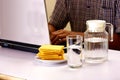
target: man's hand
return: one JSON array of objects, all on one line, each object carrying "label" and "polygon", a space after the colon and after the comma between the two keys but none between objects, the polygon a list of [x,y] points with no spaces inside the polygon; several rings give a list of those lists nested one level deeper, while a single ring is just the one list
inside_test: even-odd
[{"label": "man's hand", "polygon": [[57,29],[53,26],[54,25],[48,24],[49,30],[50,35],[51,43],[56,45],[59,44],[64,44],[66,41],[66,36],[71,35],[82,35],[83,37],[83,33],[82,32],[78,32],[68,31],[63,29],[59,30],[55,30]]},{"label": "man's hand", "polygon": [[82,35],[83,37],[83,33],[79,32],[74,32],[61,29],[62,30],[59,30],[52,32],[50,38],[51,36],[51,43],[56,45],[57,44],[61,44],[66,42],[66,36],[71,35]]},{"label": "man's hand", "polygon": [[66,36],[69,35],[70,35],[71,31],[69,31],[61,29],[62,30],[59,30],[52,32],[50,38],[51,36],[51,43],[54,44],[60,44],[66,42]]}]

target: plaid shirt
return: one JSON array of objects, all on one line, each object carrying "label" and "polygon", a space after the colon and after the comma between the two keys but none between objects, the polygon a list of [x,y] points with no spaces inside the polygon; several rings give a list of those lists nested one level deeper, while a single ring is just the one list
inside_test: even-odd
[{"label": "plaid shirt", "polygon": [[70,22],[71,28],[72,31],[83,32],[86,30],[86,20],[95,19],[107,20],[105,21],[111,23],[115,26],[115,31],[119,33],[120,33],[120,0],[57,0],[56,3],[55,8],[51,17],[50,16],[50,21],[48,22],[57,28],[55,29],[63,29],[66,25],[69,21]]}]

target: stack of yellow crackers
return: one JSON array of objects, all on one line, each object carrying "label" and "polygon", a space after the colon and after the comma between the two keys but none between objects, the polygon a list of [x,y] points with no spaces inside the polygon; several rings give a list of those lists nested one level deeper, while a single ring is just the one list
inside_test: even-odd
[{"label": "stack of yellow crackers", "polygon": [[39,49],[39,51],[37,55],[38,58],[45,60],[63,60],[64,58],[64,49],[63,51],[64,47],[65,46],[57,45],[42,45]]}]

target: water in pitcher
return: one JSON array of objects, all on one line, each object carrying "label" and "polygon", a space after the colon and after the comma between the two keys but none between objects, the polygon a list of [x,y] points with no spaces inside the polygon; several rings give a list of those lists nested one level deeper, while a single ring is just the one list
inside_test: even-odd
[{"label": "water in pitcher", "polygon": [[92,63],[99,63],[107,60],[108,50],[108,39],[102,38],[98,38],[94,37],[96,38],[92,37],[94,38],[89,38],[85,39],[85,46],[86,44],[85,49],[85,62]]}]

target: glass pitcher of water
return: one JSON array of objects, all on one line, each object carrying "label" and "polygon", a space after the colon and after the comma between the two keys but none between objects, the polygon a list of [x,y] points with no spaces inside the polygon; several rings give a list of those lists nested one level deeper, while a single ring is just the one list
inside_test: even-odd
[{"label": "glass pitcher of water", "polygon": [[[108,57],[108,40],[113,41],[113,25],[110,23],[106,23],[106,21],[102,20],[88,20],[87,22],[86,20],[87,29],[84,33],[84,46],[85,54],[84,52],[85,58],[85,62],[90,63],[100,63],[106,61]],[[107,27],[108,31],[107,33],[106,29]]]}]

